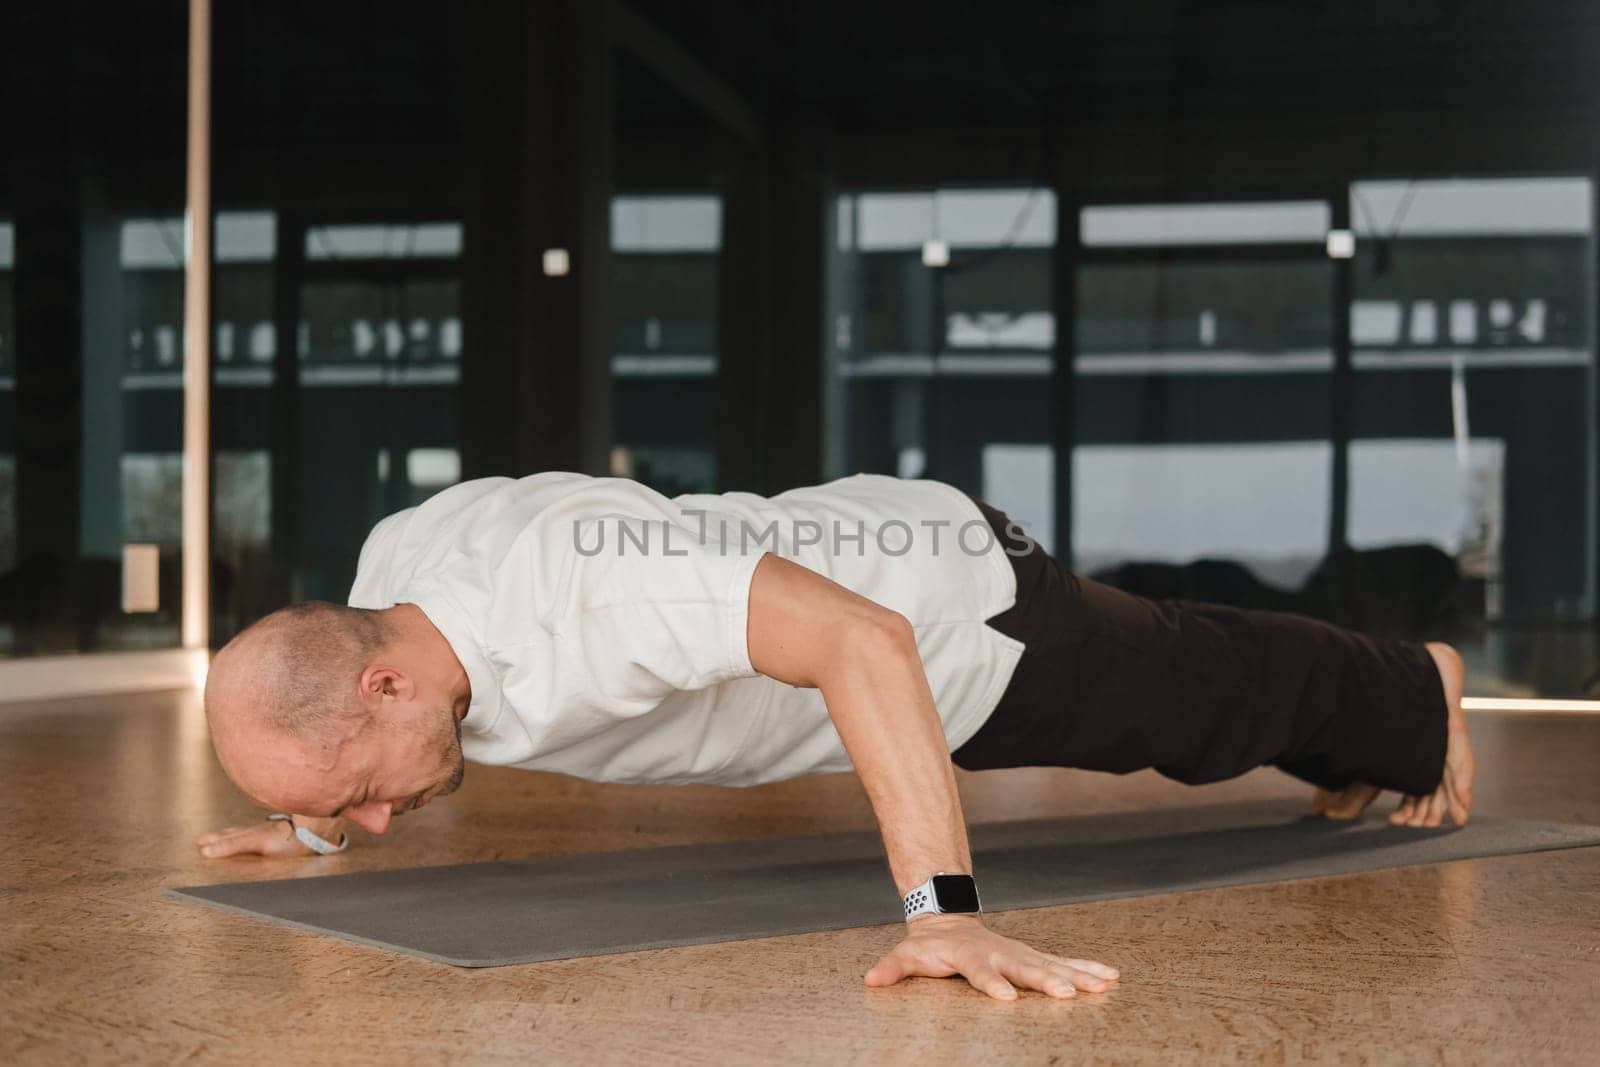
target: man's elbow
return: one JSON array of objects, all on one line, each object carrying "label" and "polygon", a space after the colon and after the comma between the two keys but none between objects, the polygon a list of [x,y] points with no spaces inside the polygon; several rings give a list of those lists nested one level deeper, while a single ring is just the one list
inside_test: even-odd
[{"label": "man's elbow", "polygon": [[891,609],[875,606],[873,610],[857,616],[841,635],[840,656],[846,660],[861,663],[871,663],[918,657],[914,628],[905,616]]}]

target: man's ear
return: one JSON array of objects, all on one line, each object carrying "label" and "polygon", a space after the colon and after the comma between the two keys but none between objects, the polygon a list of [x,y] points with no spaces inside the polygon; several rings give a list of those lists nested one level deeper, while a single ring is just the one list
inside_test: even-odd
[{"label": "man's ear", "polygon": [[360,691],[363,704],[369,705],[379,703],[385,698],[392,698],[407,702],[415,696],[415,685],[409,673],[383,664],[368,665],[360,677]]}]

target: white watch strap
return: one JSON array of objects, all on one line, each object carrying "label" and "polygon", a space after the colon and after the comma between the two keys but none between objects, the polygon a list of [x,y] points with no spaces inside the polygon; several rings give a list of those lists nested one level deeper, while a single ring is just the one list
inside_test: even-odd
[{"label": "white watch strap", "polygon": [[932,876],[923,883],[913,888],[904,895],[903,903],[906,920],[922,914],[940,914],[935,897]]},{"label": "white watch strap", "polygon": [[329,855],[341,852],[347,848],[349,843],[348,836],[342,832],[337,846],[308,828],[295,825],[291,814],[273,813],[268,816],[269,821],[283,821],[288,823],[295,837],[304,845],[320,855]]}]

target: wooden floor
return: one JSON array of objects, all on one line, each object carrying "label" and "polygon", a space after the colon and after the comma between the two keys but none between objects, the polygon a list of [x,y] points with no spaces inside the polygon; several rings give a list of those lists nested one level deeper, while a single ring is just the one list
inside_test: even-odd
[{"label": "wooden floor", "polygon": [[[866,990],[860,976],[899,937],[900,925],[475,971],[460,970],[183,903],[161,892],[178,885],[873,826],[863,794],[849,775],[751,789],[601,787],[548,775],[473,767],[459,796],[403,818],[387,837],[317,861],[201,861],[190,841],[206,828],[256,817],[216,769],[193,694],[154,695],[0,708],[0,1062],[435,1062],[454,1061],[704,1063],[792,1061],[855,1063],[1125,1062],[1168,1059],[1592,1062],[1600,1043],[1600,849],[1489,859],[1300,882],[995,914],[991,925],[1049,951],[1100,958],[1123,969],[1120,988],[1059,1003],[1034,994],[995,1003],[954,980],[916,980],[888,990]],[[1600,717],[1478,716],[1472,720],[1480,755],[1479,811],[1600,823]],[[1028,770],[962,775],[962,791],[973,821],[1303,794],[1306,788],[1272,771],[1194,790],[1146,774],[1119,779],[1076,772]]]}]

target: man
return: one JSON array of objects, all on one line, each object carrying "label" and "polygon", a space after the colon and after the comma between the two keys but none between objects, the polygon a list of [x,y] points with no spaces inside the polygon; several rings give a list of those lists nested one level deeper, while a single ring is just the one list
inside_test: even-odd
[{"label": "man", "polygon": [[862,475],[765,499],[745,493],[664,497],[632,481],[553,473],[464,483],[379,523],[364,544],[349,607],[313,603],[281,610],[237,636],[213,661],[205,700],[218,759],[240,789],[269,809],[298,817],[203,836],[204,855],[298,853],[334,837],[343,818],[380,835],[393,817],[455,790],[466,758],[618,782],[703,782],[743,785],[854,767],[870,797],[908,917],[907,938],[865,975],[868,986],[957,973],[990,996],[1010,1000],[1021,987],[1059,996],[1106,989],[1118,972],[1097,962],[1048,955],[986,929],[977,913],[971,859],[952,769],[1054,764],[1123,772],[1151,766],[1186,783],[1220,779],[1269,763],[1318,785],[1313,808],[1333,818],[1355,817],[1386,787],[1406,795],[1391,819],[1414,827],[1467,818],[1474,767],[1461,711],[1462,662],[1448,646],[1377,641],[1298,616],[1136,598],[1068,573],[1000,513],[941,483]]}]

